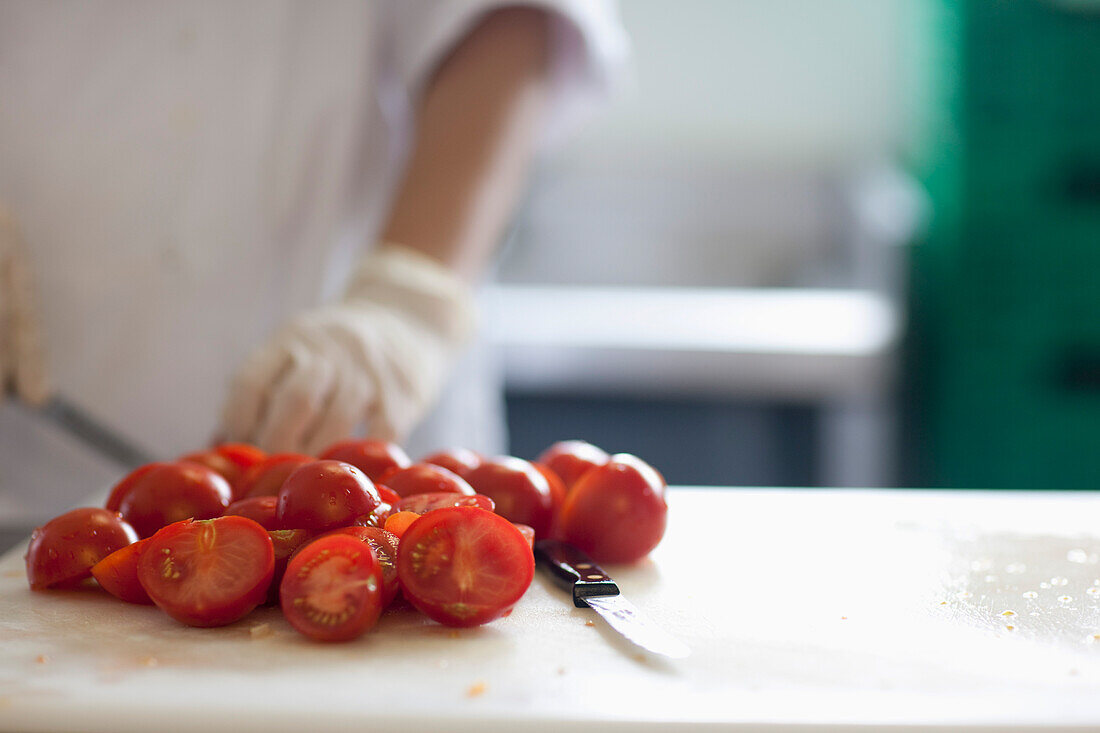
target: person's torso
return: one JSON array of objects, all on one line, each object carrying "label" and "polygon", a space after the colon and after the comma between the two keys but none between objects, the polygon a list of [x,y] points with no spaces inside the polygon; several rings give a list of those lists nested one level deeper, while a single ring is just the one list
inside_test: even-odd
[{"label": "person's torso", "polygon": [[314,3],[253,1],[226,3],[106,2],[60,3],[22,2],[0,6],[0,199],[20,220],[31,256],[54,381],[60,391],[118,429],[163,454],[185,449],[210,437],[232,368],[291,313],[318,301],[334,252],[362,235],[390,177],[393,157],[376,90],[377,52],[373,4],[359,1]]}]

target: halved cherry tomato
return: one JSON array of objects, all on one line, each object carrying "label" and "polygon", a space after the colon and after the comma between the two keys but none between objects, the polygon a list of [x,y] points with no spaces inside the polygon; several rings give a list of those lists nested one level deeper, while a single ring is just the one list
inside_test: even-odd
[{"label": "halved cherry tomato", "polygon": [[122,499],[119,511],[142,537],[149,537],[162,527],[188,518],[207,519],[222,516],[229,503],[231,492],[229,485],[222,476],[206,466],[188,461],[159,465],[139,477]]},{"label": "halved cherry tomato", "polygon": [[533,552],[535,538],[535,533],[534,529],[527,525],[520,523],[513,523],[513,525],[523,536],[527,541]]},{"label": "halved cherry tomato", "polygon": [[443,492],[468,495],[473,495],[475,492],[468,482],[456,474],[444,468],[432,464],[418,463],[406,468],[394,470],[386,474],[382,481],[402,498],[421,493],[439,493]]},{"label": "halved cherry tomato", "polygon": [[221,626],[239,620],[264,600],[274,572],[274,549],[268,532],[247,517],[228,516],[208,520],[179,522],[166,527],[153,536],[141,554],[138,565],[138,579],[157,606],[181,623],[203,627]]},{"label": "halved cherry tomato", "polygon": [[561,516],[561,533],[564,539],[588,553],[598,563],[628,563],[636,561],[648,554],[660,542],[665,530],[667,515],[664,480],[652,467],[637,457],[627,454],[617,454],[606,464],[590,470],[577,483],[567,497]]},{"label": "halved cherry tomato", "polygon": [[119,511],[122,499],[139,479],[150,471],[160,466],[169,465],[166,463],[158,462],[141,465],[128,474],[113,487],[105,504],[105,508],[113,512]]},{"label": "halved cherry tomato", "polygon": [[280,588],[281,607],[289,623],[307,637],[320,641],[347,641],[355,638],[376,624],[383,608],[383,572],[373,549],[367,543],[347,535],[330,535],[318,539],[303,548],[291,559]]},{"label": "halved cherry tomato", "polygon": [[296,469],[286,480],[279,492],[277,516],[282,527],[326,530],[349,525],[359,516],[372,513],[382,501],[373,484],[361,470],[350,464],[335,460],[319,460]]},{"label": "halved cherry tomato", "polygon": [[80,508],[64,513],[33,531],[25,558],[27,576],[31,589],[36,591],[81,580],[90,576],[92,567],[110,554],[139,540],[137,533],[117,512],[98,508]]},{"label": "halved cherry tomato", "polygon": [[392,514],[387,518],[384,526],[384,530],[392,534],[400,539],[409,526],[419,519],[420,515],[409,511],[403,511]]},{"label": "halved cherry tomato", "polygon": [[223,443],[214,446],[213,450],[228,459],[244,471],[259,463],[267,457],[266,453],[258,447],[243,443]]},{"label": "halved cherry tomato", "polygon": [[244,516],[256,522],[269,531],[280,529],[276,516],[278,499],[273,496],[261,496],[237,500],[228,506],[224,513],[225,516],[231,515]]},{"label": "halved cherry tomato", "polygon": [[469,474],[468,480],[476,491],[492,498],[496,506],[496,513],[512,522],[522,523],[533,527],[539,539],[548,536],[553,522],[553,502],[549,482],[532,464],[522,459],[504,456],[484,460],[480,466]]},{"label": "halved cherry tomato", "polygon": [[382,604],[384,608],[389,606],[399,590],[397,578],[396,562],[399,545],[399,538],[386,530],[374,527],[353,526],[332,530],[323,537],[338,534],[346,534],[367,543],[374,551],[381,568],[383,584]]},{"label": "halved cherry tomato", "polygon": [[329,447],[319,455],[319,458],[337,460],[352,464],[361,470],[373,481],[379,481],[383,475],[392,470],[406,467],[411,464],[410,458],[400,446],[387,441],[370,439],[349,439],[337,443]]},{"label": "halved cherry tomato", "polygon": [[368,514],[357,517],[352,521],[350,526],[371,527],[380,528],[384,527],[385,522],[394,511],[393,506],[386,502],[382,502],[373,510]]},{"label": "halved cherry tomato", "polygon": [[439,451],[421,459],[419,463],[428,463],[443,467],[464,478],[471,471],[481,464],[482,457],[475,452],[465,448],[456,447]]},{"label": "halved cherry tomato", "polygon": [[402,497],[386,485],[375,482],[375,486],[383,502],[392,505],[396,504]]},{"label": "halved cherry tomato", "polygon": [[147,538],[133,543],[117,550],[104,558],[91,568],[91,573],[101,587],[112,595],[126,602],[136,604],[153,604],[152,600],[142,586],[138,578],[137,569],[140,555],[151,538]]},{"label": "halved cherry tomato", "polygon": [[395,510],[423,514],[440,508],[463,506],[474,506],[494,512],[495,505],[492,499],[479,493],[469,496],[443,492],[439,493],[416,494],[403,499],[395,506]]},{"label": "halved cherry tomato", "polygon": [[544,465],[558,475],[569,492],[578,480],[590,469],[607,463],[610,457],[604,450],[590,443],[580,440],[568,440],[555,443],[538,456],[536,462]]},{"label": "halved cherry tomato", "polygon": [[436,510],[422,516],[408,528],[400,543],[397,563],[399,580],[405,595],[415,607],[436,621],[450,626],[472,626],[486,623],[507,614],[528,589],[534,575],[534,558],[527,541],[515,526],[499,515],[474,507],[457,507]]},{"label": "halved cherry tomato", "polygon": [[235,498],[249,498],[259,496],[277,496],[280,488],[290,473],[303,465],[314,462],[315,458],[303,454],[291,453],[282,453],[269,456],[245,471],[235,489]]},{"label": "halved cherry tomato", "polygon": [[194,463],[208,467],[220,475],[227,481],[231,488],[238,484],[243,474],[243,469],[227,457],[212,449],[210,450],[194,452],[183,455],[178,458],[176,462],[187,462]]},{"label": "halved cherry tomato", "polygon": [[291,530],[276,530],[267,532],[273,544],[274,560],[274,572],[265,603],[274,604],[279,602],[279,585],[285,572],[289,560],[298,549],[306,544],[317,535],[314,531],[302,529],[293,529]]}]

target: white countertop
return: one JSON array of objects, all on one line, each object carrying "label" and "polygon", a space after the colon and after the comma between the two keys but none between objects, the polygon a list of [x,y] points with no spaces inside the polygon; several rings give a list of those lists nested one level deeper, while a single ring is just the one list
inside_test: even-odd
[{"label": "white countertop", "polygon": [[[677,661],[650,660],[623,643],[587,610],[578,609],[541,574],[510,617],[478,629],[451,631],[407,611],[386,613],[376,629],[353,644],[313,645],[292,631],[274,610],[262,611],[232,626],[207,631],[179,626],[155,609],[123,605],[98,592],[29,593],[18,549],[0,560],[0,731],[150,729],[262,731],[383,730],[557,731],[578,723],[591,730],[653,728],[806,730],[823,726],[905,726],[907,730],[1039,728],[1085,729],[1100,726],[1100,635],[1100,498],[1091,494],[881,491],[673,489],[668,535],[649,561],[633,568],[611,568],[628,598],[694,649],[691,658]],[[249,628],[268,622],[273,633],[253,639]]]}]

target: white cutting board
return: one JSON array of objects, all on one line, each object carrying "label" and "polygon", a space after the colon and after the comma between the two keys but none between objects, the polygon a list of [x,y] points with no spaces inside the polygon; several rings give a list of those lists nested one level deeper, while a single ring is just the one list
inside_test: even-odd
[{"label": "white cutting board", "polygon": [[[175,623],[154,608],[127,606],[99,592],[29,592],[19,549],[0,560],[0,730],[173,730],[291,731],[364,730],[558,731],[579,723],[589,730],[730,727],[796,730],[824,725],[909,726],[913,729],[1035,727],[1077,729],[1100,727],[1100,635],[1100,567],[1100,500],[1088,494],[710,490],[674,489],[667,537],[650,561],[632,569],[612,568],[625,593],[650,617],[694,648],[687,660],[667,661],[645,657],[623,643],[589,611],[577,609],[541,573],[511,617],[478,629],[453,631],[406,611],[387,613],[374,631],[352,644],[316,645],[295,634],[270,608],[221,630],[190,629]],[[270,634],[253,636],[251,628],[267,623]]]}]

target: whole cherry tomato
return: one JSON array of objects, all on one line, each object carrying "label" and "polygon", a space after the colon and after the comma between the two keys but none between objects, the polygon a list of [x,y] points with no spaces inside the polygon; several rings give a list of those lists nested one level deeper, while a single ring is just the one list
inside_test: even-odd
[{"label": "whole cherry tomato", "polygon": [[610,457],[605,451],[590,443],[580,440],[568,440],[555,443],[545,450],[535,461],[547,467],[559,476],[568,492],[585,473],[592,468],[606,464]]},{"label": "whole cherry tomato", "polygon": [[250,468],[265,459],[267,455],[264,451],[253,445],[242,443],[223,443],[215,446],[213,450],[228,459],[244,471]]},{"label": "whole cherry tomato", "polygon": [[321,453],[319,458],[344,461],[353,465],[361,470],[373,481],[379,481],[383,475],[392,470],[407,467],[412,461],[401,447],[391,442],[369,439],[361,440],[351,439],[338,442]]},{"label": "whole cherry tomato", "polygon": [[227,516],[232,515],[248,517],[259,524],[267,530],[272,531],[280,529],[277,519],[277,497],[271,496],[261,496],[241,499],[230,504],[223,514]]},{"label": "whole cherry tomato", "polygon": [[532,464],[522,459],[507,456],[485,459],[479,467],[470,473],[468,479],[476,491],[491,498],[495,503],[495,512],[510,521],[530,525],[535,531],[538,538],[548,537],[553,521],[553,500],[549,482]]},{"label": "whole cherry tomato", "polygon": [[436,510],[422,516],[406,529],[399,546],[397,567],[399,580],[405,595],[414,606],[434,620],[449,626],[472,626],[483,624],[508,614],[530,585],[534,572],[534,559],[528,542],[514,525],[499,515],[476,507],[456,507]]},{"label": "whole cherry tomato", "polygon": [[297,468],[285,481],[278,495],[277,519],[282,527],[308,529],[322,531],[350,525],[359,516],[371,513],[383,502],[373,484],[361,470],[350,464],[335,460],[320,460]]},{"label": "whole cherry tomato", "polygon": [[207,519],[221,516],[229,504],[231,493],[229,485],[222,476],[205,466],[190,461],[159,465],[139,477],[122,499],[119,512],[131,524],[141,537],[149,537],[162,527],[188,518]]},{"label": "whole cherry tomato", "polygon": [[586,473],[567,496],[561,518],[561,533],[564,539],[590,554],[596,562],[627,563],[637,561],[649,553],[660,541],[665,531],[667,512],[664,482],[659,473],[639,458],[626,454],[616,454],[609,462]]},{"label": "whole cherry tomato", "polygon": [[367,543],[345,534],[321,537],[302,548],[290,561],[280,587],[281,606],[285,617],[294,628],[311,639],[328,642],[353,640],[375,625],[383,608],[383,572],[373,549]]},{"label": "whole cherry tomato", "polygon": [[104,558],[91,568],[92,575],[104,590],[123,601],[135,604],[153,604],[152,600],[142,586],[138,578],[137,571],[140,555],[150,538],[146,538],[133,543],[119,549]]},{"label": "whole cherry tomato", "polygon": [[465,448],[456,447],[439,451],[421,459],[419,463],[426,463],[440,466],[449,470],[463,478],[481,463],[482,457],[475,452]]},{"label": "whole cherry tomato", "polygon": [[138,578],[153,601],[171,617],[187,625],[205,627],[226,625],[242,618],[265,599],[274,571],[274,550],[268,532],[247,517],[228,516],[209,520],[177,522],[162,529],[152,537],[138,560]]},{"label": "whole cherry tomato", "polygon": [[155,462],[140,466],[129,473],[113,487],[105,504],[105,508],[113,512],[119,511],[122,499],[137,482],[144,475],[154,469],[169,464],[161,462]]},{"label": "whole cherry tomato", "polygon": [[476,493],[469,483],[456,474],[444,468],[432,464],[418,463],[406,468],[393,470],[384,477],[383,482],[397,494],[403,498],[422,493],[450,493],[472,495]]},{"label": "whole cherry tomato", "polygon": [[310,456],[294,453],[282,453],[269,456],[245,471],[234,491],[235,499],[263,496],[277,496],[282,484],[293,471],[302,466],[318,460]]},{"label": "whole cherry tomato", "polygon": [[178,457],[177,462],[187,462],[194,463],[208,467],[223,477],[232,488],[238,484],[243,474],[241,467],[225,456],[212,449],[203,451],[193,452]]},{"label": "whole cherry tomato", "polygon": [[34,530],[25,556],[27,577],[32,590],[42,590],[55,586],[69,584],[89,577],[92,567],[110,554],[138,540],[137,532],[116,512],[98,508],[81,508],[66,512]]}]

